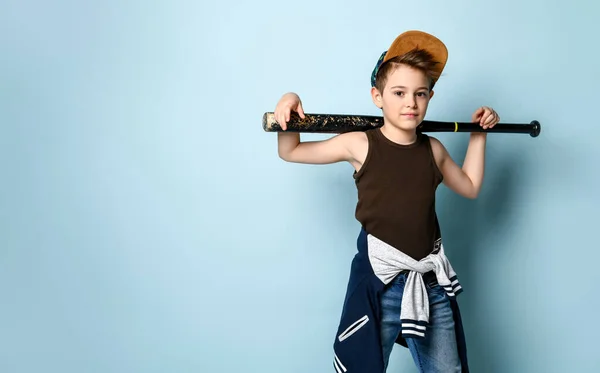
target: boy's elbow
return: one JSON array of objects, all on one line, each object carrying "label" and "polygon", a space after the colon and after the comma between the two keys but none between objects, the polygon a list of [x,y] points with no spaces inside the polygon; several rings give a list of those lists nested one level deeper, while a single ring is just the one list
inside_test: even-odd
[{"label": "boy's elbow", "polygon": [[287,162],[291,162],[292,160],[291,152],[287,151],[283,151],[279,150],[278,153],[279,158]]},{"label": "boy's elbow", "polygon": [[480,188],[474,187],[473,189],[469,191],[469,193],[465,196],[469,199],[473,199],[473,200],[478,198],[480,190]]}]

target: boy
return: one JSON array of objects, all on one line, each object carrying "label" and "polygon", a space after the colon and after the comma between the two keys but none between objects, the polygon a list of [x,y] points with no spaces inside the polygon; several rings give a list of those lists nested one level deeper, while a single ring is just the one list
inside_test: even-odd
[{"label": "boy", "polygon": [[[484,172],[486,132],[472,133],[462,169],[453,161],[440,141],[419,131],[430,101],[434,94],[433,89],[447,62],[447,49],[441,41],[432,35],[418,31],[409,31],[398,36],[387,51],[382,54],[372,74],[371,96],[374,104],[382,110],[384,121],[382,127],[365,131],[340,134],[323,141],[301,142],[298,133],[278,132],[278,154],[285,161],[298,163],[323,164],[346,161],[354,167],[353,175],[358,194],[355,216],[362,226],[357,242],[358,251],[353,260],[340,322],[334,345],[333,365],[337,373],[378,373],[386,371],[391,351],[396,342],[408,348],[420,372],[468,372],[465,343],[459,309],[455,298],[462,290],[453,269],[445,255],[435,209],[435,194],[438,185],[443,182],[449,189],[467,198],[476,198],[481,188]],[[290,92],[281,98],[275,109],[275,118],[285,131],[292,110],[305,117],[299,96]],[[480,107],[471,118],[486,130],[499,122],[498,113],[487,107]]]}]

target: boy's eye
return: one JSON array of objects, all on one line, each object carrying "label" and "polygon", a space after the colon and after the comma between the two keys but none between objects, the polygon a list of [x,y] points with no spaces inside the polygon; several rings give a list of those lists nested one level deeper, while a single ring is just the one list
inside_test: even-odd
[{"label": "boy's eye", "polygon": [[[415,94],[419,97],[426,97],[426,92],[418,92]],[[397,91],[393,93],[398,96],[403,96],[405,93],[402,91]]]}]

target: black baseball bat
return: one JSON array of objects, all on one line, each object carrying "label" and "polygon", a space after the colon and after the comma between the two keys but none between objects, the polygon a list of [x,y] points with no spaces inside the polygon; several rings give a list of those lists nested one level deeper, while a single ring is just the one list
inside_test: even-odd
[{"label": "black baseball bat", "polygon": [[[355,131],[363,131],[383,126],[383,117],[379,116],[365,115],[319,114],[306,114],[303,120],[296,112],[292,112],[288,123],[286,131],[293,132],[316,133],[341,133]],[[443,121],[423,120],[417,129],[422,132],[477,132],[500,133],[513,133],[528,134],[532,137],[539,136],[541,129],[541,125],[536,119],[528,123],[497,123],[493,128],[483,129],[478,123],[464,122],[451,122]],[[267,112],[263,114],[262,125],[265,132],[281,132],[283,131],[280,125],[276,120],[273,112]]]}]

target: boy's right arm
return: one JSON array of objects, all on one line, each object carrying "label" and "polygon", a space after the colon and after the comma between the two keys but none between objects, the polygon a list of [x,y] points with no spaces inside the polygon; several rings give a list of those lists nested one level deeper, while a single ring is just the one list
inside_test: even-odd
[{"label": "boy's right arm", "polygon": [[302,119],[305,116],[300,98],[294,93],[287,93],[281,98],[276,107],[274,114],[275,118],[282,128],[284,132],[278,132],[278,153],[280,158],[288,162],[314,164],[325,164],[343,161],[351,161],[353,158],[351,150],[350,142],[357,134],[349,133],[337,135],[326,140],[318,141],[300,142],[300,133],[294,132],[285,132],[289,120],[291,111],[296,111]]}]

